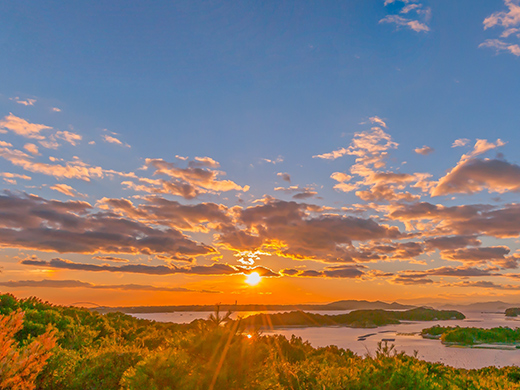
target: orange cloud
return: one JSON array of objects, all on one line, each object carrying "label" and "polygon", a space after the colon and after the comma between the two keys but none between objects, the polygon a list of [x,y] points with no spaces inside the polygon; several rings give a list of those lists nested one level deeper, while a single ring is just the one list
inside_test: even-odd
[{"label": "orange cloud", "polygon": [[30,123],[25,120],[14,115],[11,113],[4,117],[0,122],[0,130],[8,130],[13,132],[18,135],[28,138],[43,140],[45,137],[40,134],[41,130],[51,129],[53,128],[45,125]]},{"label": "orange cloud", "polygon": [[51,186],[50,189],[57,191],[65,195],[72,197],[88,197],[84,194],[80,193],[72,187],[68,185],[64,184],[58,184]]}]

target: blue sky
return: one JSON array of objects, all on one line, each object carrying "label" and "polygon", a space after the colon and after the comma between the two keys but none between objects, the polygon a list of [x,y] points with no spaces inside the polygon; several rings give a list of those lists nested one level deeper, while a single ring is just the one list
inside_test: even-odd
[{"label": "blue sky", "polygon": [[[322,221],[330,212],[343,221],[351,215],[398,228],[402,236],[407,230],[402,219],[391,219],[389,210],[425,202],[449,207],[480,204],[505,210],[518,199],[518,149],[520,142],[518,99],[520,52],[520,6],[517,0],[438,2],[411,0],[351,1],[335,2],[134,2],[49,2],[23,1],[0,4],[0,139],[10,151],[25,153],[24,162],[13,163],[13,157],[0,159],[7,199],[35,195],[49,201],[89,203],[91,215],[111,211],[123,218],[163,231],[168,226],[196,243],[210,246],[213,251],[176,262],[161,260],[159,251],[106,246],[70,250],[38,244],[3,243],[6,261],[0,279],[4,282],[34,279],[35,265],[22,264],[30,256],[47,261],[57,257],[87,264],[101,264],[98,256],[127,256],[126,260],[156,266],[237,265],[233,253],[242,251],[213,220],[189,229],[163,220],[153,220],[103,205],[103,198],[130,200],[135,206],[146,204],[148,196],[195,207],[209,203],[226,207],[226,215],[249,236],[259,238],[258,225],[246,227],[236,213],[270,202],[312,204],[324,208],[319,212],[307,210],[302,223]],[[489,274],[517,272],[489,262],[461,261],[428,249],[404,259],[389,256],[365,263],[359,259],[349,260],[345,278],[331,277],[337,286],[322,294],[321,280],[284,274],[282,269],[324,270],[345,265],[346,259],[330,261],[330,253],[303,248],[272,231],[256,246],[248,246],[246,250],[267,252],[254,263],[276,273],[261,286],[247,290],[247,300],[296,300],[283,294],[290,285],[308,293],[307,302],[346,297],[370,298],[369,289],[398,298],[410,295],[438,299],[444,293],[464,300],[499,294],[514,295],[514,278]],[[208,298],[201,291],[210,285],[228,297],[243,287],[222,288],[222,284],[253,269],[235,269],[234,276],[211,275],[182,281],[178,275],[153,279],[119,270],[91,272],[40,264],[43,279],[85,281],[110,285],[108,275],[146,286],[172,285],[190,290],[179,300],[201,302]],[[349,152],[335,159],[315,157],[349,146],[357,134],[374,132],[376,127],[381,131],[376,142],[392,142],[376,156],[384,165],[370,167],[371,177],[352,174],[357,154]],[[495,283],[461,287],[465,281],[418,277],[413,284],[400,283],[400,271],[436,269],[442,266],[482,268],[488,273],[476,281]],[[417,177],[405,179],[406,185],[386,181],[393,195],[370,200],[356,191],[376,192],[375,171],[409,174],[429,173],[428,184],[418,191]],[[510,235],[476,231],[469,234],[482,242],[476,248],[506,246],[508,259],[516,261],[517,235],[514,229]],[[357,239],[353,236],[330,242],[331,247],[356,250],[382,243],[411,242],[412,238],[379,237]],[[160,159],[181,169],[198,167],[219,181],[204,185],[183,171],[168,174]],[[196,196],[156,189],[161,175],[198,189]],[[54,170],[59,164],[93,168],[82,176],[65,177]],[[337,171],[353,177],[343,183],[365,182],[346,191],[337,188],[339,181],[330,177]],[[433,225],[422,222],[416,241],[425,246]],[[23,285],[11,291],[23,294],[55,294]],[[39,224],[63,232],[67,227],[42,219]],[[33,131],[32,135],[13,128],[22,119]],[[459,233],[440,231],[437,220],[434,235],[450,237]],[[355,283],[359,295],[341,289],[347,283]],[[54,164],[44,173],[32,163]],[[78,296],[91,293],[90,289],[72,288]],[[449,171],[467,163],[459,177]],[[468,139],[462,147],[451,147],[456,139]],[[119,290],[114,288],[114,302],[120,302]],[[475,142],[486,139],[483,152]],[[416,198],[394,196],[408,192]],[[473,246],[466,244],[458,249],[468,251]],[[127,238],[142,237],[133,231]],[[46,126],[36,132],[34,124]],[[470,187],[475,179],[481,186]]]}]

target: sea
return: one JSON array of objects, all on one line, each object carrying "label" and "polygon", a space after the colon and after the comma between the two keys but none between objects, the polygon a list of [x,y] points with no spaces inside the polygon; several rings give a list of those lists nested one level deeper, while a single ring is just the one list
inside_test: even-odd
[{"label": "sea", "polygon": [[[389,344],[393,344],[397,352],[404,352],[410,355],[417,354],[418,358],[425,361],[442,363],[456,368],[475,369],[490,366],[501,367],[515,365],[520,367],[520,349],[508,349],[491,345],[478,347],[445,346],[440,340],[424,339],[419,334],[421,330],[435,325],[485,328],[504,327],[516,328],[520,326],[520,318],[510,318],[505,316],[503,312],[493,312],[467,311],[459,310],[467,317],[463,320],[429,321],[406,322],[396,325],[388,325],[372,329],[368,328],[351,328],[343,326],[311,327],[299,327],[277,328],[273,330],[264,330],[262,334],[280,334],[289,338],[294,335],[308,341],[313,347],[322,347],[333,345],[350,350],[360,356],[375,355],[378,343],[386,339]],[[188,323],[196,319],[207,319],[212,312],[173,312],[169,313],[132,313],[134,317],[162,322]],[[236,312],[231,315],[234,319],[260,313],[276,313],[274,312]],[[347,313],[351,310],[343,311],[315,311],[312,313],[334,315]]]}]

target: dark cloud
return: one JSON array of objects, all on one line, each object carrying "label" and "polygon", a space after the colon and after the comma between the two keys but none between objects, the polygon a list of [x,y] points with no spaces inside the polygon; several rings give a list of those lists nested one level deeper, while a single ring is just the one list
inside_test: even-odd
[{"label": "dark cloud", "polygon": [[278,175],[276,176],[278,176],[283,180],[289,182],[291,182],[291,178],[289,174],[288,173],[280,172],[276,174]]},{"label": "dark cloud", "polygon": [[438,249],[441,250],[452,250],[469,246],[480,246],[482,242],[473,236],[446,236],[444,237],[439,237],[427,239],[425,241],[426,247],[430,250]]},{"label": "dark cloud", "polygon": [[494,247],[463,248],[454,250],[447,250],[441,251],[441,257],[447,260],[467,262],[484,262],[496,260],[506,260],[505,256],[509,254],[510,249],[504,246],[496,246]]},{"label": "dark cloud", "polygon": [[429,233],[439,235],[443,233],[450,235],[455,234],[465,236],[487,235],[499,238],[516,237],[520,234],[520,204],[512,204],[506,205],[500,208],[489,205],[467,205],[446,207],[441,205],[435,205],[425,202],[406,205],[407,204],[393,205],[388,214],[388,218],[401,221],[405,223],[409,229],[414,229],[414,222],[421,221],[430,221],[436,224],[434,231],[432,228]]},{"label": "dark cloud", "polygon": [[365,272],[358,267],[352,266],[339,266],[335,267],[328,267],[323,270],[305,270],[285,269],[281,271],[282,274],[287,276],[302,277],[314,277],[337,278],[359,278],[365,275]]},{"label": "dark cloud", "polygon": [[230,224],[232,220],[227,207],[213,203],[201,203],[193,205],[183,205],[176,201],[168,200],[158,196],[150,196],[145,198],[143,204],[135,205],[129,200],[125,199],[103,198],[98,202],[98,206],[102,208],[133,219],[158,225],[167,226],[189,231],[208,230],[207,225],[223,223]]},{"label": "dark cloud", "polygon": [[424,278],[430,276],[442,276],[462,278],[469,277],[496,276],[500,276],[501,275],[493,271],[493,269],[483,269],[472,267],[460,266],[462,267],[454,267],[445,266],[437,268],[422,271],[403,271],[399,273],[399,276],[405,278],[415,278],[413,279]]},{"label": "dark cloud", "polygon": [[111,253],[146,254],[165,254],[189,261],[192,257],[215,252],[214,248],[195,242],[174,228],[160,229],[108,212],[94,213],[89,203],[78,201],[51,201],[32,195],[15,195],[8,193],[0,196],[0,246],[51,251],[62,253],[94,253],[98,252]]},{"label": "dark cloud", "polygon": [[127,259],[111,256],[95,256],[94,259],[107,261],[114,262],[129,262],[129,260]]},{"label": "dark cloud", "polygon": [[136,291],[150,291],[173,292],[192,292],[215,293],[219,293],[219,291],[201,290],[195,290],[178,287],[162,287],[147,285],[131,284],[109,285],[101,285],[84,282],[77,280],[49,280],[46,279],[42,280],[28,280],[14,281],[0,282],[0,286],[3,286],[11,288],[22,288],[26,287],[35,288],[81,288],[111,290]]},{"label": "dark cloud", "polygon": [[415,278],[411,276],[405,275],[398,275],[390,281],[394,284],[411,285],[426,285],[436,283],[432,280],[427,278]]},{"label": "dark cloud", "polygon": [[483,288],[488,289],[509,290],[520,290],[520,286],[516,285],[502,285],[489,281],[464,281],[459,283],[447,284],[444,286],[449,287],[464,287]]},{"label": "dark cloud", "polygon": [[276,277],[280,275],[264,267],[249,268],[229,265],[230,264],[216,263],[206,266],[178,267],[174,265],[167,266],[163,265],[159,265],[155,266],[142,264],[128,264],[115,266],[103,264],[104,265],[81,263],[77,263],[64,259],[56,258],[49,261],[30,259],[22,260],[20,264],[60,269],[64,269],[97,272],[116,272],[155,275],[189,274],[202,275],[221,275],[248,274],[252,272],[257,272],[262,276]]},{"label": "dark cloud", "polygon": [[300,259],[312,259],[331,262],[351,262],[361,253],[352,246],[353,241],[364,241],[387,238],[402,238],[398,228],[381,225],[371,219],[367,219],[334,215],[318,215],[321,208],[307,204],[267,199],[264,204],[251,207],[238,211],[236,217],[237,221],[235,225],[226,227],[219,236],[219,240],[230,249],[239,250],[255,250],[266,244],[275,249],[279,255]]}]

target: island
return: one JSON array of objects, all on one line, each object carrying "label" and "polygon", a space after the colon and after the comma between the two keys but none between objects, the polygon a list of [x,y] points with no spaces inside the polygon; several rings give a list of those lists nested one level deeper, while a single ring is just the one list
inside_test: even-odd
[{"label": "island", "polygon": [[451,345],[474,346],[503,347],[516,348],[520,343],[520,328],[499,327],[488,329],[469,327],[452,327],[434,326],[434,327],[423,329],[421,333],[423,338],[429,338],[440,339],[444,344]]},{"label": "island", "polygon": [[505,315],[509,317],[518,317],[516,316],[520,315],[520,308],[509,308],[505,310]]},{"label": "island", "polygon": [[427,321],[450,320],[461,320],[465,318],[463,314],[457,311],[449,310],[437,310],[429,308],[416,308],[404,311],[372,310],[356,310],[347,314],[331,315],[325,315],[301,311],[295,311],[271,314],[259,314],[240,319],[241,325],[247,328],[302,327],[339,326],[345,326],[357,328],[375,328],[381,326],[392,324],[398,324],[402,321]]}]

